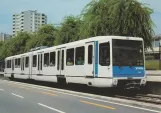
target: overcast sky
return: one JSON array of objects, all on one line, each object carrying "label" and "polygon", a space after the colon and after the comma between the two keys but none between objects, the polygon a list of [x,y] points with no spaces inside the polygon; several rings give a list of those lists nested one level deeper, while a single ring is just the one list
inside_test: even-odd
[{"label": "overcast sky", "polygon": [[[45,13],[48,17],[48,23],[57,24],[58,24],[61,22],[64,17],[64,16],[72,14],[74,15],[78,15],[86,5],[86,4],[90,2],[92,0],[0,0],[0,32],[12,33],[12,15],[15,13],[20,13],[21,11],[30,10],[38,10],[38,12],[40,12]],[[160,3],[161,5],[161,0],[138,0],[145,3],[148,3],[150,7],[154,9],[154,14],[152,14],[152,18],[156,26],[154,29],[156,33],[157,34],[161,34],[161,8]]]}]

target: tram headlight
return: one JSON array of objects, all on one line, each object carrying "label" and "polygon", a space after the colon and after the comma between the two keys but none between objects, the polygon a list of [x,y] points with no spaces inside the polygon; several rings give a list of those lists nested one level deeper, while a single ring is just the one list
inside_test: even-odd
[{"label": "tram headlight", "polygon": [[113,85],[116,86],[117,86],[118,80],[117,79],[113,79]]},{"label": "tram headlight", "polygon": [[145,85],[146,83],[146,79],[142,79],[141,81],[141,85]]}]

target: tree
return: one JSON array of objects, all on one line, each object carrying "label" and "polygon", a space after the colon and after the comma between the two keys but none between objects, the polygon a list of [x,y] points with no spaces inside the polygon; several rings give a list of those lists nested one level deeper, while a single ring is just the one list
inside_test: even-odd
[{"label": "tree", "polygon": [[[2,54],[2,49],[4,42],[2,41],[0,41],[0,48],[1,52],[0,50],[0,55]],[[0,56],[0,59],[1,61],[2,57],[2,56]]]},{"label": "tree", "polygon": [[146,48],[147,47],[152,45],[151,44],[152,38],[154,33],[152,27],[153,27],[153,23],[150,16],[153,12],[152,9],[151,9],[144,4],[141,3],[136,0],[122,0],[124,2],[120,2],[121,0],[100,0],[97,2],[92,2],[87,5],[83,11],[83,17],[82,17],[85,22],[83,29],[87,28],[83,34],[86,36],[108,35],[130,36],[137,37],[141,37],[144,39]]},{"label": "tree", "polygon": [[49,46],[47,47],[53,46],[53,43],[55,39],[55,30],[56,30],[52,25],[46,24],[48,25],[45,25],[39,28],[39,30],[33,34],[32,35],[31,41],[30,39],[28,42],[25,50],[28,51],[32,48],[38,47],[41,46]]},{"label": "tree", "polygon": [[80,34],[80,27],[82,23],[83,22],[79,19],[81,18],[75,17],[71,15],[72,16],[69,16],[65,17],[65,18],[62,24],[61,23],[61,27],[58,28],[56,34],[56,39],[54,43],[56,45],[62,44],[74,41],[81,39]]},{"label": "tree", "polygon": [[81,26],[81,31],[82,37],[88,38],[89,37],[97,36],[102,35],[109,35],[108,30],[109,22],[109,18],[108,13],[109,13],[108,11],[109,7],[107,3],[108,0],[104,0],[106,1],[101,1],[97,2],[93,1],[91,2],[83,9],[82,14],[83,21],[84,23],[82,27]]},{"label": "tree", "polygon": [[2,59],[6,58],[6,57],[14,55],[23,53],[25,50],[26,44],[31,37],[30,37],[31,35],[29,33],[25,32],[21,32],[17,34],[18,35],[9,40],[6,40],[3,44],[1,48],[0,54],[1,58]]}]

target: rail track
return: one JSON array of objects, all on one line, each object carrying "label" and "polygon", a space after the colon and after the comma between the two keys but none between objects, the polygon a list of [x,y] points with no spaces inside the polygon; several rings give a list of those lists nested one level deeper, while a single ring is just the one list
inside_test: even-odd
[{"label": "rail track", "polygon": [[124,96],[120,95],[122,96],[118,95],[115,95],[115,97],[120,98],[131,100],[134,100],[142,102],[151,103],[161,105],[161,95],[145,94],[146,95],[142,94],[138,94],[134,96]]}]

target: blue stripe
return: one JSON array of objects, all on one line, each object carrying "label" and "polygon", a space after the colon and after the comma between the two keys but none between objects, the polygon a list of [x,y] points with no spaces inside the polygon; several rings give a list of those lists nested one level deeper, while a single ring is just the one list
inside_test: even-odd
[{"label": "blue stripe", "polygon": [[95,44],[95,75],[93,76],[98,77],[98,41],[96,41]]},{"label": "blue stripe", "polygon": [[144,66],[133,66],[131,67],[127,66],[123,66],[119,68],[119,66],[113,66],[113,77],[144,77],[145,75]]}]

